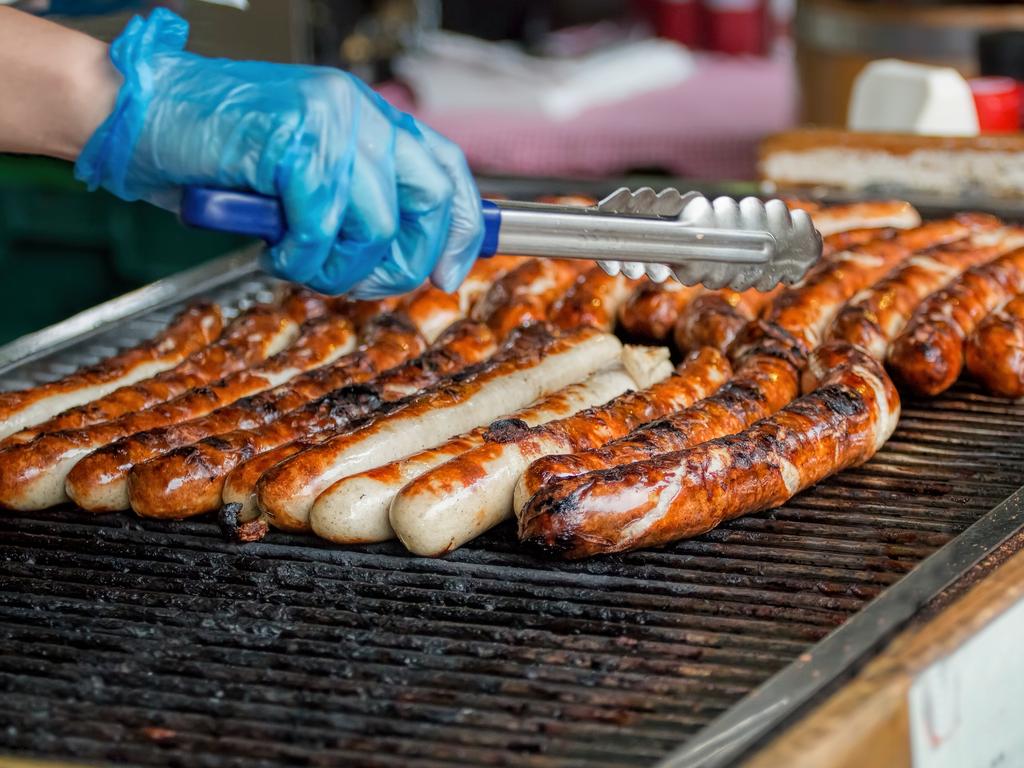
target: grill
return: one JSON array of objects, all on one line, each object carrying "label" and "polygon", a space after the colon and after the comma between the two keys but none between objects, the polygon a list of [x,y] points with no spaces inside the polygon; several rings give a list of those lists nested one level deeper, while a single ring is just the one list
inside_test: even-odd
[{"label": "grill", "polygon": [[[930,600],[1011,538],[1023,520],[1017,493],[1024,459],[1024,409],[962,385],[937,401],[905,404],[901,426],[886,448],[868,465],[833,478],[778,510],[737,520],[695,539],[668,547],[572,563],[538,559],[520,551],[508,524],[439,561],[411,557],[397,543],[347,549],[278,532],[247,546],[226,542],[212,518],[168,524],[127,515],[90,516],[70,509],[0,519],[0,753],[146,765],[587,766],[726,765],[850,671]],[[0,351],[0,385],[23,386],[54,377],[153,333],[190,296],[204,294],[234,308],[265,297],[270,285],[257,277],[251,257],[240,255],[164,281]]]}]

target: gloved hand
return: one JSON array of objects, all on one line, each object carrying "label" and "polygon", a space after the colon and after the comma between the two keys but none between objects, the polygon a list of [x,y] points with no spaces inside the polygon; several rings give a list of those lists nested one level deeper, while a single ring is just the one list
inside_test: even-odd
[{"label": "gloved hand", "polygon": [[288,228],[285,238],[269,252],[269,269],[279,276],[307,284],[318,291],[370,298],[408,291],[430,277],[441,289],[452,290],[461,282],[478,253],[484,233],[478,192],[458,147],[409,116],[396,110],[355,77],[329,68],[210,59],[183,52],[188,30],[186,22],[166,9],[157,9],[145,20],[136,17],[111,47],[111,60],[125,78],[112,113],[91,138],[76,163],[76,175],[93,187],[102,186],[125,200],[141,199],[177,211],[181,185],[189,184],[252,190],[281,198]]}]

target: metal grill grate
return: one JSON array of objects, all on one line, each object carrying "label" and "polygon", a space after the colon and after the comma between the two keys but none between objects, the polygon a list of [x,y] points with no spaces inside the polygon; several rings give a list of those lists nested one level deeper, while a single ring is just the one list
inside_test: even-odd
[{"label": "metal grill grate", "polygon": [[[212,520],[164,523],[121,515],[92,517],[70,510],[0,520],[0,752],[146,765],[591,766],[652,765],[788,664],[1021,486],[1024,405],[1009,404],[965,386],[930,404],[905,404],[901,427],[885,449],[867,466],[832,479],[772,513],[743,518],[676,546],[568,564],[531,558],[517,550],[511,526],[505,526],[440,561],[409,557],[397,544],[345,549],[279,533],[245,547],[224,542]],[[167,309],[4,373],[8,387],[38,381],[149,333],[170,315]],[[266,285],[249,280],[219,292],[222,301],[253,300]]]}]

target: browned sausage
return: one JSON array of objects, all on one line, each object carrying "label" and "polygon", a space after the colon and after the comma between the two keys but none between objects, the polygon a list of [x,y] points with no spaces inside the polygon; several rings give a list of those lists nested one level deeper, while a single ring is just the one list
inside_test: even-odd
[{"label": "browned sausage", "polygon": [[704,289],[699,286],[684,286],[671,278],[661,283],[656,283],[645,280],[637,284],[633,292],[619,311],[619,324],[630,337],[638,340],[663,343],[668,340],[680,315],[690,303],[703,293]]},{"label": "browned sausage", "polygon": [[735,375],[717,394],[679,413],[646,426],[633,435],[617,440],[599,450],[542,459],[525,471],[516,495],[521,503],[554,478],[611,467],[651,457],[662,452],[677,451],[711,439],[734,433],[776,412],[799,393],[799,375],[808,354],[837,311],[852,296],[912,252],[909,247],[963,238],[970,233],[970,219],[967,223],[950,220],[907,231],[892,241],[872,243],[856,251],[838,255],[815,266],[803,283],[780,291],[763,320],[748,324],[732,346]]},{"label": "browned sausage", "polygon": [[895,429],[899,414],[899,397],[880,364],[864,352],[842,342],[831,342],[812,354],[811,369],[825,372],[814,391],[740,433],[644,461],[552,482],[530,499],[519,516],[519,539],[561,557],[576,558],[661,544],[706,532],[726,520],[781,505],[800,491],[845,468],[865,462],[877,452]]},{"label": "browned sausage", "polygon": [[[390,521],[401,541],[416,555],[437,556],[457,548],[512,515],[515,483],[530,461],[546,454],[595,448],[643,424],[706,397],[723,384],[731,371],[725,356],[715,350],[705,349],[685,361],[674,375],[638,391],[626,392],[605,403],[531,428],[522,422],[500,421],[484,437],[485,443],[417,477],[398,492],[390,508]],[[348,534],[347,497],[331,488],[320,495],[313,509],[312,526],[319,535],[341,541]]]},{"label": "browned sausage", "polygon": [[559,336],[538,332],[532,345],[525,345],[517,355],[500,357],[471,377],[428,392],[392,413],[379,417],[358,430],[336,436],[277,465],[259,479],[257,491],[258,504],[273,526],[290,530],[308,530],[308,514],[317,495],[340,479],[438,444],[452,434],[463,432],[523,407],[544,396],[583,379],[620,358],[622,345],[614,336],[591,328],[584,328]]},{"label": "browned sausage", "polygon": [[505,339],[517,327],[547,321],[550,306],[565,294],[580,275],[591,266],[590,262],[547,259],[529,259],[499,279],[473,309],[472,318],[487,322],[498,338]]},{"label": "browned sausage", "polygon": [[[353,335],[350,322],[345,318],[332,315],[311,321],[294,344],[260,365],[236,373],[205,386],[192,389],[173,399],[141,411],[126,414],[116,419],[80,429],[46,433],[30,442],[11,446],[0,453],[0,505],[19,510],[48,508],[67,500],[65,480],[72,467],[86,455],[96,449],[128,435],[200,416],[239,397],[269,388],[307,369],[335,359],[340,351],[353,346]],[[97,509],[108,509],[101,497],[96,499]],[[89,488],[95,493],[102,497],[102,489]]]},{"label": "browned sausage", "polygon": [[990,391],[1001,396],[1016,398],[1024,397],[1024,296],[1017,296],[999,310],[990,314],[982,321],[971,335],[966,346],[966,364],[969,372]]},{"label": "browned sausage", "polygon": [[519,480],[515,493],[515,504],[517,511],[540,489],[557,479],[622,465],[690,447],[706,441],[740,431],[757,421],[773,414],[799,394],[799,375],[795,361],[769,354],[751,353],[740,363],[735,375],[714,394],[683,410],[646,424],[627,435],[596,449],[539,458],[530,465]]},{"label": "browned sausage", "polygon": [[595,265],[579,276],[564,296],[555,302],[550,311],[551,322],[559,328],[568,329],[585,326],[589,326],[608,331],[613,330],[618,310],[632,290],[632,283],[623,275],[610,276],[600,267]]},{"label": "browned sausage", "polygon": [[[233,429],[221,419],[207,435],[196,435],[191,429],[183,446],[152,460],[137,464],[128,474],[128,496],[132,507],[140,516],[184,518],[218,508],[226,475],[239,464],[298,437],[311,438],[324,430],[340,428],[378,408],[381,404],[399,399],[485,358],[494,348],[494,340],[485,324],[462,320],[439,338],[436,346],[414,359],[409,359],[410,340],[391,329],[376,338],[359,352],[340,363],[326,394],[264,424],[239,424]],[[128,440],[127,445],[104,452],[132,450],[134,441]],[[371,373],[391,369],[370,382]],[[391,367],[405,359],[405,364]]]},{"label": "browned sausage", "polygon": [[979,234],[957,243],[915,255],[889,273],[884,279],[858,294],[843,308],[833,322],[828,338],[843,340],[860,347],[879,360],[885,360],[892,341],[903,329],[916,307],[922,300],[971,267],[988,261],[1024,244],[1024,230],[1007,228]]},{"label": "browned sausage", "polygon": [[958,379],[963,367],[963,346],[966,339],[984,317],[1016,295],[1024,292],[1024,249],[1019,249],[986,264],[971,268],[943,289],[932,294],[920,305],[892,346],[889,363],[899,381],[917,394],[936,395],[948,389]]},{"label": "browned sausage", "polygon": [[259,362],[289,345],[298,333],[298,326],[284,310],[268,306],[255,306],[232,321],[218,340],[194,353],[177,366],[158,375],[118,389],[103,397],[81,406],[67,410],[53,418],[10,436],[2,445],[25,443],[42,434],[54,431],[80,429],[121,417],[169,400],[196,386],[200,386]]},{"label": "browned sausage", "polygon": [[682,351],[691,351],[709,347],[725,352],[739,333],[750,321],[754,320],[761,311],[782,289],[778,288],[767,292],[752,290],[740,292],[729,289],[705,292],[695,298],[680,313],[673,332],[676,348]]},{"label": "browned sausage", "polygon": [[181,311],[162,332],[153,338],[58,380],[20,391],[0,393],[0,439],[47,420],[61,412],[104,396],[117,389],[147,378],[174,367],[219,336],[222,329],[222,316],[218,306],[207,303],[195,303]]},{"label": "browned sausage", "polygon": [[741,354],[751,338],[759,336],[765,327],[779,329],[793,338],[805,354],[819,345],[832,320],[846,302],[858,292],[880,279],[896,265],[916,251],[964,239],[973,232],[994,228],[998,222],[994,218],[980,215],[962,215],[955,218],[927,223],[918,228],[901,232],[890,241],[875,241],[859,248],[837,254],[813,267],[800,284],[781,292],[773,301],[764,316],[765,324],[751,323],[734,343],[730,352],[734,357]]}]

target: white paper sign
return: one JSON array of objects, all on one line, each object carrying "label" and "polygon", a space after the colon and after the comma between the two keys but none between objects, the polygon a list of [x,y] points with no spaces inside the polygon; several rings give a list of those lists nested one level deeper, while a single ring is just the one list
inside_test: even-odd
[{"label": "white paper sign", "polygon": [[948,657],[938,661],[917,677],[909,692],[910,735],[914,768],[1009,768],[1024,767],[1024,600],[1012,607]]}]

